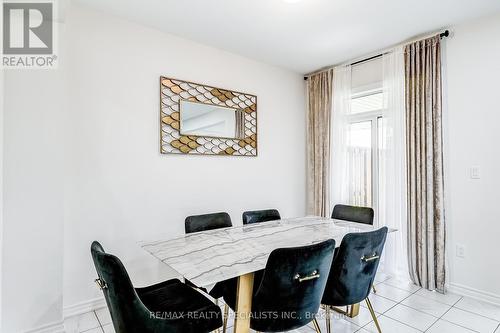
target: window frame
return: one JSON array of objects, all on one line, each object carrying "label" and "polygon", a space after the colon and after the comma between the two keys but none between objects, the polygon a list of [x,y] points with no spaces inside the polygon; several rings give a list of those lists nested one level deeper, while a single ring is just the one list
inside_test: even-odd
[{"label": "window frame", "polygon": [[[372,207],[375,212],[375,224],[378,219],[378,213],[380,195],[379,194],[379,177],[380,179],[379,168],[380,164],[379,157],[380,157],[379,150],[380,149],[379,142],[379,119],[383,119],[384,108],[366,112],[350,114],[346,116],[348,126],[357,123],[369,121],[371,122],[371,154],[372,182],[371,187]],[[351,94],[350,101],[354,99],[380,93],[384,94],[383,88],[380,88]]]}]

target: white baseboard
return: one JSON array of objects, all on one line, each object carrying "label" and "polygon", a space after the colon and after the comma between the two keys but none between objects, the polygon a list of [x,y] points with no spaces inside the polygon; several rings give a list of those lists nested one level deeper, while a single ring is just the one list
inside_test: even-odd
[{"label": "white baseboard", "polygon": [[105,301],[103,297],[96,298],[86,301],[65,307],[63,310],[63,318],[68,318],[74,316],[83,314],[92,311],[105,307],[106,305]]},{"label": "white baseboard", "polygon": [[450,283],[447,289],[451,292],[460,295],[465,296],[496,305],[500,306],[500,295],[498,295],[473,288],[458,284],[454,283]]},{"label": "white baseboard", "polygon": [[60,321],[62,322],[56,322],[49,324],[44,325],[34,329],[31,329],[27,331],[24,332],[27,333],[64,333],[65,331],[64,322]]}]

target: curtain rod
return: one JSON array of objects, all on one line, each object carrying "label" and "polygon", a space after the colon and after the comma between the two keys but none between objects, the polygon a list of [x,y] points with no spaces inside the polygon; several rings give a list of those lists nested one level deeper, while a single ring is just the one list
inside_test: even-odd
[{"label": "curtain rod", "polygon": [[355,65],[372,60],[379,58],[383,56],[383,54],[379,54],[368,58],[357,61],[350,64],[351,66]]},{"label": "curtain rod", "polygon": [[[382,57],[385,52],[380,52],[382,53],[372,56],[356,61],[352,63],[350,63],[351,66],[355,65]],[[304,80],[307,80],[309,76],[325,71],[326,71],[335,67],[335,64],[334,66],[330,66],[320,70],[304,76]],[[445,30],[445,31],[439,34],[440,38],[445,38],[450,36],[450,34],[449,30]]]}]

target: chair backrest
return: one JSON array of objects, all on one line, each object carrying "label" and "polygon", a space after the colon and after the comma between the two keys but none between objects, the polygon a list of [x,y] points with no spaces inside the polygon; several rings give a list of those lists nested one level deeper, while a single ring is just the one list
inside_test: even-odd
[{"label": "chair backrest", "polygon": [[366,224],[373,225],[374,213],[374,209],[367,207],[363,207],[344,205],[339,204],[334,207],[332,214],[332,219],[337,219],[355,222]]},{"label": "chair backrest", "polygon": [[278,210],[274,209],[269,209],[267,210],[247,211],[242,214],[242,218],[243,222],[244,225],[249,224],[276,220],[280,220],[281,218],[279,213]]},{"label": "chair backrest", "polygon": [[116,333],[131,332],[139,332],[137,331],[147,332],[147,329],[140,325],[149,317],[149,312],[142,304],[131,282],[128,274],[119,258],[113,255],[106,253],[100,243],[94,241],[91,246],[91,252],[94,264],[99,278],[96,281],[100,286],[103,292],[110,313]]},{"label": "chair backrest", "polygon": [[[318,311],[332,262],[336,242],[332,239],[324,242],[308,246],[276,249],[270,255],[260,285],[254,295],[252,311],[255,315],[251,322],[251,327],[258,331],[279,331],[292,330],[303,326],[310,322]],[[271,313],[278,315],[278,319],[272,316],[266,318],[260,314]]]},{"label": "chair backrest", "polygon": [[231,219],[228,213],[224,212],[219,213],[205,214],[202,215],[188,216],[185,220],[185,232],[190,233],[221,228],[228,227],[232,227]]},{"label": "chair backrest", "polygon": [[322,304],[337,306],[349,305],[358,303],[366,299],[370,293],[378,267],[388,231],[387,227],[382,228],[371,232],[346,234],[343,239],[334,259],[323,298]]}]

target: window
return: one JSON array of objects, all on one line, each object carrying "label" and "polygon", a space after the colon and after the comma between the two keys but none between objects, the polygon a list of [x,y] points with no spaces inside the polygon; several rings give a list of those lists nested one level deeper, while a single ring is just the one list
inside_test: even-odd
[{"label": "window", "polygon": [[382,73],[382,62],[380,57],[354,66],[351,73],[351,85],[350,112],[347,117],[348,126],[347,145],[347,192],[349,204],[376,208],[378,201],[378,185],[380,162],[381,146],[383,139],[383,96]]},{"label": "window", "polygon": [[347,204],[372,207],[375,213],[374,226],[386,226],[402,230],[386,245],[379,269],[395,274],[403,274],[407,271],[405,226],[406,212],[406,177],[404,137],[405,133],[404,58],[403,48],[385,54],[381,57],[353,65],[341,65],[336,67],[334,73],[332,119],[331,196],[333,204]]},{"label": "window", "polygon": [[370,90],[365,92],[352,95],[351,102],[351,114],[357,114],[381,110],[383,106],[383,94],[382,89],[377,89],[375,90]]},{"label": "window", "polygon": [[372,120],[353,122],[349,124],[349,130],[347,146],[347,154],[348,166],[347,170],[348,176],[348,189],[350,204],[358,206],[372,206],[373,189],[372,146]]}]

